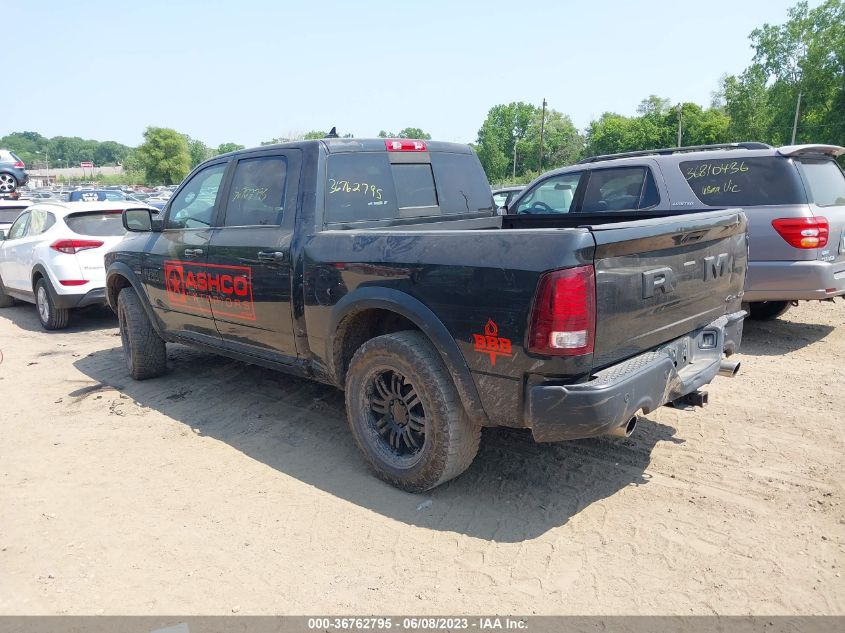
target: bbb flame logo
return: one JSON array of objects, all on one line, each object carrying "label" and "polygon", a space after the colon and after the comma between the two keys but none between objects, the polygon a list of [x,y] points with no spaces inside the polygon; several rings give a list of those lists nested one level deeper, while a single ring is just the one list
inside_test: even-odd
[{"label": "bbb flame logo", "polygon": [[491,363],[491,366],[495,366],[497,357],[501,356],[509,358],[512,357],[512,344],[510,339],[498,336],[498,325],[491,319],[488,320],[484,327],[484,334],[473,334],[474,342],[474,351],[489,355]]}]

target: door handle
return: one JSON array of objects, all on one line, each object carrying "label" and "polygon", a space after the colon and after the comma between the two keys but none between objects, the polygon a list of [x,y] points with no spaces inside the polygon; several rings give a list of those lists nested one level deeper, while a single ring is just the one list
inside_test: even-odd
[{"label": "door handle", "polygon": [[257,255],[259,261],[275,263],[281,263],[285,262],[287,257],[285,252],[275,251],[277,252],[258,252]]},{"label": "door handle", "polygon": [[184,256],[190,258],[200,256],[204,253],[203,249],[198,248],[194,249],[184,249]]}]

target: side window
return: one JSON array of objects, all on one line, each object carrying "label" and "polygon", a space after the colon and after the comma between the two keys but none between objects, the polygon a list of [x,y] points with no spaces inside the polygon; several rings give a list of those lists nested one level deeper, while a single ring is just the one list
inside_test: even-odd
[{"label": "side window", "polygon": [[167,229],[200,228],[210,226],[213,218],[214,207],[218,191],[220,187],[227,163],[220,163],[208,167],[195,174],[180,191],[171,203],[166,225]]},{"label": "side window", "polygon": [[649,197],[656,198],[656,188],[652,186],[652,191],[646,197],[646,167],[626,167],[623,168],[599,169],[591,171],[589,180],[587,184],[581,211],[588,213],[611,211],[631,210],[653,205],[657,201],[651,202],[645,198]]},{"label": "side window", "polygon": [[517,214],[534,214],[569,213],[583,172],[563,174],[549,178],[538,185],[523,198],[516,211]]},{"label": "side window", "polygon": [[694,195],[703,203],[710,206],[739,206],[744,207],[764,205],[801,204],[807,202],[805,191],[797,170],[792,161],[782,156],[770,156],[743,158],[741,152],[733,152],[727,157],[680,162],[679,167]]},{"label": "side window", "polygon": [[31,212],[29,229],[27,235],[30,236],[40,235],[50,228],[55,222],[55,216],[49,212],[39,209],[33,209]]},{"label": "side window", "polygon": [[22,213],[10,228],[7,239],[9,240],[22,238],[24,236],[30,214],[29,212]]},{"label": "side window", "polygon": [[282,156],[241,159],[237,164],[229,193],[224,225],[229,226],[276,226],[281,224],[284,216],[284,206],[287,181],[287,159]]}]

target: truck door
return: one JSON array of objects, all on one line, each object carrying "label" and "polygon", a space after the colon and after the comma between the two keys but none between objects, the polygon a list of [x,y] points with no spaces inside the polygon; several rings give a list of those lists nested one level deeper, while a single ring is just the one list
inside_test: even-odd
[{"label": "truck door", "polygon": [[220,340],[211,311],[211,301],[215,294],[215,288],[209,287],[206,272],[209,242],[228,162],[224,160],[203,168],[188,179],[178,190],[165,208],[165,226],[162,232],[150,234],[152,242],[145,256],[143,282],[151,304],[162,321],[166,330],[185,336]]},{"label": "truck door", "polygon": [[209,280],[216,279],[220,300],[212,302],[212,309],[218,330],[226,343],[236,350],[257,355],[276,358],[280,355],[296,357],[291,300],[291,259],[290,254],[297,200],[301,154],[298,149],[260,151],[240,158],[235,163],[231,184],[221,205],[219,228],[214,230],[209,246],[208,272]]}]

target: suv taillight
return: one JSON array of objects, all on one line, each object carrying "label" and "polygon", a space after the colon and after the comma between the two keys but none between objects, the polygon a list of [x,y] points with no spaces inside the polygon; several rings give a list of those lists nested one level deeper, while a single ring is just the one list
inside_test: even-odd
[{"label": "suv taillight", "polygon": [[20,161],[18,161],[14,163],[14,167],[17,168],[25,168],[25,166],[24,162]]},{"label": "suv taillight", "polygon": [[103,246],[104,242],[95,240],[85,240],[66,239],[62,240],[58,240],[49,247],[61,253],[70,254],[74,254],[83,250],[96,248]]},{"label": "suv taillight", "polygon": [[772,221],[772,226],[785,241],[795,248],[806,249],[822,248],[827,245],[829,232],[828,220],[823,217],[806,217],[804,218],[788,218],[776,219]]},{"label": "suv taillight", "polygon": [[542,275],[539,281],[529,327],[528,350],[532,353],[547,355],[563,355],[572,356],[592,353],[594,348],[596,308],[595,291],[595,274],[592,266],[582,266],[573,268],[553,271]]}]

